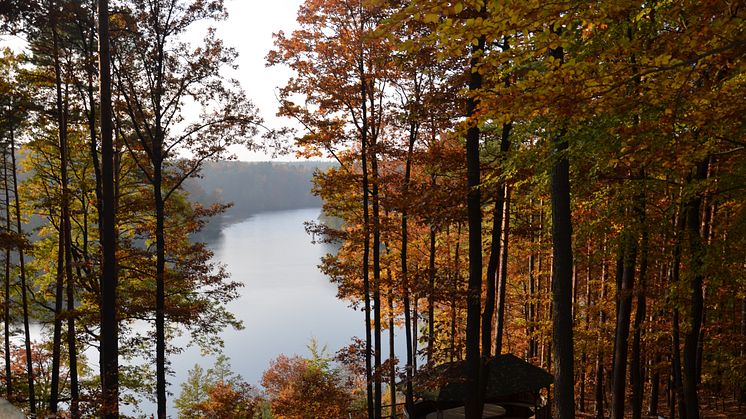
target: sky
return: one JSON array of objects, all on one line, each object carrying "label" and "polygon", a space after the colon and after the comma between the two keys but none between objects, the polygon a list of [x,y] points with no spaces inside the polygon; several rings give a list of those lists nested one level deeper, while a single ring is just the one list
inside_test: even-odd
[{"label": "sky", "polygon": [[[238,62],[239,70],[230,75],[238,79],[248,96],[257,107],[268,128],[279,128],[292,124],[289,119],[276,117],[278,102],[276,97],[278,87],[283,85],[291,73],[284,67],[265,67],[265,57],[273,46],[272,34],[281,30],[288,33],[297,28],[296,19],[298,9],[303,0],[274,0],[270,1],[250,0],[226,0],[225,3],[229,16],[227,20],[213,23],[218,35],[226,45],[234,48],[239,52]],[[272,152],[253,152],[243,149],[231,149],[240,160],[256,161],[269,160]],[[293,155],[277,156],[277,160],[295,160]],[[199,28],[197,39],[201,38],[203,28]]]},{"label": "sky", "polygon": [[[270,1],[250,0],[224,0],[229,15],[227,20],[197,25],[186,36],[187,40],[194,43],[202,39],[208,26],[215,27],[219,38],[223,40],[226,46],[235,48],[239,54],[238,61],[238,71],[226,73],[240,81],[241,85],[257,108],[267,127],[275,130],[293,123],[289,119],[275,117],[278,105],[276,94],[278,87],[284,85],[291,73],[286,67],[265,67],[265,57],[273,46],[272,34],[281,30],[288,33],[297,28],[296,19],[298,9],[303,0],[274,0]],[[239,146],[230,150],[239,160],[250,161],[264,161],[273,159],[272,152],[251,152]],[[25,43],[21,38],[3,35],[0,39],[0,47],[8,46],[19,51]],[[273,157],[276,160],[296,160],[293,154]]]}]

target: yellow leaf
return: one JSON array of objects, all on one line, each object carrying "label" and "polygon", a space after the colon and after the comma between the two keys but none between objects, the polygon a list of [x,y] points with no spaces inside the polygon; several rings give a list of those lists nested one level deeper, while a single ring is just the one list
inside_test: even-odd
[{"label": "yellow leaf", "polygon": [[424,22],[427,23],[434,23],[438,21],[440,16],[439,15],[434,13],[429,13],[431,14],[426,14],[425,17]]}]

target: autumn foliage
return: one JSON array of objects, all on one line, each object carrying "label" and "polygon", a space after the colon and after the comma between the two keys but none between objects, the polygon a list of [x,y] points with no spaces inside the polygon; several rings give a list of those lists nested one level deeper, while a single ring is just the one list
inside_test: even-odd
[{"label": "autumn foliage", "polygon": [[[732,2],[609,2],[455,1],[424,0],[411,2],[307,0],[301,9],[298,32],[276,34],[276,49],[267,56],[269,65],[289,65],[295,75],[282,90],[281,113],[302,123],[295,136],[302,154],[334,157],[340,165],[316,176],[316,192],[324,199],[326,215],[342,219],[342,228],[311,227],[342,243],[340,251],[323,259],[321,267],[338,286],[340,296],[369,311],[372,346],[381,347],[377,307],[384,306],[383,318],[404,329],[408,355],[396,353],[408,381],[423,361],[429,366],[499,351],[514,352],[556,374],[554,401],[560,418],[591,411],[597,417],[662,413],[692,418],[715,408],[705,394],[721,399],[744,393],[743,369],[746,314],[743,226],[744,204],[744,8]],[[397,374],[368,363],[370,381],[398,382]],[[481,316],[476,316],[467,289],[476,290]],[[379,418],[378,400],[371,396],[369,414]],[[477,195],[479,211],[469,211]],[[370,345],[366,356],[376,358]]]},{"label": "autumn foliage", "polygon": [[268,396],[274,417],[285,419],[299,419],[337,417],[345,417],[351,404],[351,396],[338,372],[331,370],[326,366],[314,361],[296,356],[281,355],[273,361],[262,376],[261,383]]},{"label": "autumn foliage", "polygon": [[[268,68],[287,67],[293,75],[278,91],[279,115],[291,119],[293,127],[269,133],[292,137],[299,156],[331,158],[338,164],[315,176],[314,191],[324,200],[325,223],[310,223],[309,230],[341,247],[320,261],[320,268],[338,288],[339,297],[364,310],[363,340],[354,346],[357,372],[354,380],[319,359],[279,356],[262,378],[273,415],[287,418],[344,417],[354,411],[378,419],[416,401],[411,384],[423,368],[465,359],[470,396],[464,401],[470,419],[480,417],[482,357],[509,351],[555,374],[549,406],[556,417],[641,418],[644,414],[697,419],[717,411],[740,417],[734,404],[746,401],[746,60],[746,9],[740,1],[651,1],[542,2],[534,0],[305,0],[298,11],[298,30],[275,33],[275,47],[266,56]],[[37,0],[0,3],[0,30],[28,39],[27,54],[2,53],[0,84],[0,209],[4,343],[4,395],[26,404],[29,415],[60,413],[69,392],[71,416],[92,412],[116,416],[118,395],[106,393],[106,407],[81,352],[99,346],[107,360],[154,358],[155,381],[149,364],[121,369],[122,400],[156,392],[159,417],[166,418],[167,355],[179,350],[169,343],[180,332],[208,350],[223,328],[242,326],[224,307],[240,290],[204,245],[189,238],[225,206],[204,207],[190,202],[181,185],[209,160],[229,157],[227,146],[253,146],[260,118],[241,87],[223,75],[238,58],[209,28],[198,46],[180,39],[192,25],[226,18],[223,0],[119,0],[110,20],[112,81],[101,78],[96,11],[93,2]],[[247,415],[257,407],[249,387],[218,379],[188,404],[197,414]],[[50,350],[31,344],[30,326],[42,323]],[[121,331],[117,338],[98,322],[104,311]],[[405,353],[389,353],[400,327]],[[114,260],[119,284],[102,280],[102,272],[113,273]],[[30,219],[39,224],[33,241],[25,224]],[[51,357],[50,374],[34,361]],[[202,111],[194,121],[187,116],[191,104]],[[100,111],[111,101],[112,113],[103,122]],[[365,410],[354,404],[364,392]],[[24,348],[10,344],[17,335]]]}]

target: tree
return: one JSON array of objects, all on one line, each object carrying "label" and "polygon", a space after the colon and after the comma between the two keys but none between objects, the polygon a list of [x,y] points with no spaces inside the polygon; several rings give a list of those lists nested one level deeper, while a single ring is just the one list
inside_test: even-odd
[{"label": "tree", "polygon": [[[17,138],[17,133],[22,121],[22,115],[29,102],[27,93],[17,88],[18,81],[13,79],[17,76],[18,68],[18,63],[15,57],[9,56],[6,49],[3,59],[4,73],[11,77],[3,81],[3,91],[7,92],[5,98],[9,101],[2,106],[7,111],[6,122],[10,122],[4,131],[7,141],[7,152],[10,156],[11,191],[13,195],[13,203],[15,223],[15,229],[14,234],[23,242],[26,238],[22,227],[21,210],[21,204],[19,196],[18,168],[16,156]],[[20,275],[21,299],[21,304],[23,311],[23,325],[25,342],[26,366],[26,374],[28,389],[29,410],[33,415],[37,410],[34,386],[34,372],[32,362],[32,354],[30,328],[28,288],[25,254],[25,246],[17,246]],[[6,205],[11,205],[8,201]]]},{"label": "tree", "polygon": [[[564,127],[553,136],[551,142],[554,161],[551,176],[553,264],[552,291],[552,315],[553,321],[552,342],[557,366],[555,370],[555,397],[560,419],[568,419],[575,416],[574,405],[574,371],[572,304],[572,286],[573,264],[572,241],[572,222],[570,204],[569,160],[566,154],[568,146]],[[561,64],[564,59],[564,50],[560,47],[549,50],[549,54]]]},{"label": "tree", "polygon": [[181,384],[181,391],[174,403],[179,412],[179,417],[188,418],[223,417],[253,417],[259,403],[255,388],[243,381],[242,376],[232,373],[228,358],[219,354],[213,366],[205,371],[201,366],[196,365],[189,372],[187,380]]},{"label": "tree", "polygon": [[[224,79],[220,72],[223,67],[232,65],[237,55],[214,36],[214,31],[209,30],[201,47],[193,48],[176,40],[189,26],[198,21],[225,18],[222,0],[214,0],[205,5],[202,1],[161,0],[154,2],[135,0],[128,5],[131,29],[117,28],[118,36],[112,40],[116,51],[113,63],[118,106],[122,108],[130,131],[126,130],[124,121],[118,120],[117,127],[133,158],[152,187],[156,226],[154,230],[156,245],[156,354],[158,418],[166,418],[166,304],[167,255],[165,231],[165,204],[187,178],[197,173],[204,161],[224,155],[231,144],[248,144],[259,120],[252,105],[235,83]],[[198,120],[189,124],[179,133],[176,128],[184,121],[183,110],[187,100],[196,104],[203,110]],[[179,152],[189,153],[192,157],[176,160]]]},{"label": "tree", "polygon": [[346,417],[350,406],[351,398],[347,389],[341,385],[338,372],[321,363],[295,356],[290,357],[281,355],[270,363],[268,370],[263,373],[261,383],[266,390],[274,416],[278,418],[290,419],[340,417]]},{"label": "tree", "polygon": [[[297,73],[280,92],[281,107],[279,114],[297,120],[307,132],[295,140],[306,156],[328,155],[342,163],[343,159],[338,154],[339,146],[351,146],[359,151],[361,202],[360,221],[363,232],[361,271],[366,318],[366,337],[368,356],[375,358],[368,370],[370,386],[368,392],[370,417],[381,418],[381,323],[382,301],[380,297],[381,275],[380,253],[381,233],[380,184],[378,166],[386,120],[384,102],[389,70],[386,39],[372,36],[374,28],[386,16],[386,8],[381,4],[332,0],[309,0],[300,8],[298,21],[303,29],[295,32],[288,38],[282,31],[275,35],[276,48],[267,55],[268,65],[286,64]],[[344,168],[348,171],[357,171],[358,162]],[[372,310],[373,332],[371,337],[371,302]],[[297,100],[299,96],[303,98],[302,104]],[[372,269],[372,282],[369,277]]]},{"label": "tree", "polygon": [[[469,244],[469,274],[467,298],[467,314],[466,331],[467,397],[465,404],[466,417],[472,419],[482,416],[482,400],[480,396],[483,392],[481,383],[485,381],[482,377],[480,342],[480,324],[482,281],[482,241],[481,232],[482,226],[481,203],[481,194],[478,188],[480,181],[479,144],[480,136],[480,128],[475,118],[478,111],[479,101],[473,96],[467,100],[466,116],[470,119],[466,135],[466,156],[468,187],[467,201]],[[482,77],[477,67],[485,46],[485,37],[477,37],[471,51],[471,63],[469,69],[469,89],[472,94],[482,88]],[[478,13],[483,12],[481,8]]]},{"label": "tree", "polygon": [[[605,415],[604,400],[610,398],[613,417],[640,417],[646,397],[651,415],[662,409],[660,393],[665,390],[669,416],[698,417],[715,408],[700,393],[744,395],[746,214],[745,209],[743,9],[727,2],[631,2],[559,3],[420,0],[407,2],[308,0],[299,13],[300,29],[290,35],[278,34],[270,65],[288,65],[296,74],[280,92],[281,113],[300,122],[304,131],[294,133],[302,155],[334,157],[339,163],[316,176],[314,189],[323,198],[325,215],[342,220],[334,225],[312,225],[309,230],[342,242],[338,253],[323,258],[321,268],[338,287],[340,297],[366,310],[366,336],[340,357],[355,371],[342,371],[323,356],[285,363],[296,395],[312,388],[341,388],[335,407],[343,415],[355,410],[365,387],[369,417],[382,417],[384,367],[394,383],[395,361],[381,362],[381,316],[386,314],[391,330],[403,322],[407,333],[406,383],[418,375],[417,358],[426,354],[426,369],[444,361],[469,360],[470,416],[479,410],[480,358],[501,350],[518,353],[556,373],[553,400],[563,418],[588,409],[588,389],[594,387],[596,417]],[[227,155],[225,147],[252,133],[259,120],[238,87],[219,75],[236,57],[209,31],[198,49],[177,40],[195,22],[225,17],[222,0],[125,0],[95,28],[95,11],[108,12],[98,1],[0,2],[1,31],[27,34],[32,54],[26,59],[5,54],[0,89],[4,213],[0,244],[4,252],[5,394],[41,414],[60,408],[70,394],[71,414],[116,416],[117,404],[115,371],[121,369],[121,387],[150,395],[153,376],[160,406],[165,404],[165,359],[172,350],[165,337],[185,332],[205,350],[222,327],[240,325],[223,307],[239,290],[205,246],[188,238],[224,207],[215,196],[189,196],[182,187],[208,160]],[[216,378],[209,389],[196,386],[204,373],[195,372],[188,404],[195,414],[247,415],[254,404],[250,389]],[[102,384],[82,373],[80,412],[74,408],[74,377],[65,373],[64,362],[75,363],[76,351],[100,343]],[[155,359],[151,364],[117,367],[116,357]],[[43,343],[32,344],[28,331],[33,322],[43,325]],[[136,321],[156,322],[155,334],[129,327]],[[111,96],[106,93],[106,63],[115,68]],[[23,347],[12,348],[11,334],[24,327]],[[27,237],[29,218],[40,227]],[[111,58],[105,51],[111,22]],[[462,263],[468,238],[469,265]]]},{"label": "tree", "polygon": [[[116,418],[119,414],[119,379],[118,348],[119,338],[117,318],[117,286],[118,282],[116,252],[116,200],[115,196],[112,98],[111,91],[112,84],[110,67],[111,63],[109,25],[109,9],[108,0],[98,0],[99,74],[99,87],[101,139],[101,181],[100,209],[101,245],[102,249],[101,304],[100,320],[101,334],[101,379],[103,400],[102,409],[106,418]],[[94,139],[92,135],[93,152],[91,156],[96,157]],[[91,115],[93,115],[93,104],[91,100]]]}]

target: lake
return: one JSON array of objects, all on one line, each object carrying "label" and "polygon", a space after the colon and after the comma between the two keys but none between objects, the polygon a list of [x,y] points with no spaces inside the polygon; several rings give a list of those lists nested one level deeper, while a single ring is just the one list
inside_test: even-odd
[{"label": "lake", "polygon": [[[328,354],[332,355],[340,348],[349,344],[354,336],[365,337],[363,312],[353,310],[347,303],[336,298],[337,288],[316,268],[323,256],[336,250],[336,245],[312,243],[312,237],[305,232],[304,222],[317,220],[320,213],[319,207],[256,214],[245,220],[223,227],[221,234],[207,243],[214,252],[214,260],[225,265],[233,280],[243,283],[244,287],[239,290],[240,297],[229,304],[228,308],[246,327],[242,330],[226,330],[221,335],[225,344],[222,353],[228,356],[233,370],[258,389],[262,374],[279,354],[309,356],[307,346],[314,338],[320,347],[326,346]],[[180,393],[180,384],[186,380],[189,371],[197,363],[206,369],[214,365],[215,355],[203,356],[197,347],[186,347],[183,352],[170,358],[174,374],[168,377],[170,393],[168,411],[170,417],[178,417],[173,403]],[[155,402],[144,400],[140,404],[140,412],[135,412],[132,406],[120,405],[121,413],[129,415],[156,414]],[[404,351],[403,330],[396,328],[396,352],[402,360]],[[85,352],[94,371],[98,353],[93,347]],[[388,331],[382,333],[383,360],[388,357]],[[32,324],[32,334],[37,337],[42,334],[41,326]],[[137,329],[151,328],[152,324],[143,323],[133,326]],[[175,345],[187,345],[185,337],[174,340]],[[130,363],[147,362],[142,359],[134,359]]]},{"label": "lake", "polygon": [[[312,238],[305,231],[303,222],[316,220],[319,214],[318,208],[259,213],[246,220],[225,227],[218,241],[209,244],[215,253],[215,259],[225,265],[233,280],[243,283],[239,298],[229,305],[229,310],[244,322],[245,330],[229,330],[223,333],[225,344],[224,353],[230,358],[234,370],[242,374],[249,383],[258,382],[269,361],[281,353],[305,355],[310,338],[316,338],[320,344],[327,344],[331,352],[349,342],[351,336],[364,334],[364,320],[361,312],[355,311],[336,298],[336,288],[317,268],[321,257],[335,249],[330,245],[312,244]],[[175,371],[191,368],[196,361],[205,362],[199,358],[185,353],[174,360]]]},{"label": "lake", "polygon": [[[225,264],[233,279],[244,284],[240,297],[227,307],[244,322],[245,330],[228,330],[222,333],[225,344],[223,353],[230,358],[233,371],[241,374],[246,381],[257,387],[262,374],[279,354],[308,356],[307,344],[314,337],[320,346],[326,345],[330,354],[350,343],[353,336],[364,337],[364,315],[336,298],[336,287],[317,268],[321,257],[336,250],[331,244],[312,244],[312,238],[305,231],[303,222],[316,220],[320,212],[319,207],[257,214],[241,222],[224,227],[219,238],[209,244],[215,253],[215,260]],[[177,417],[173,402],[180,392],[179,384],[185,380],[189,370],[197,363],[206,368],[212,365],[214,357],[203,357],[197,348],[188,348],[181,354],[171,357],[172,366],[176,374],[170,378],[169,416]],[[144,403],[142,407],[148,413],[156,407],[150,403]],[[388,348],[388,335],[384,333],[383,347]],[[389,352],[384,349],[384,357]]]}]

